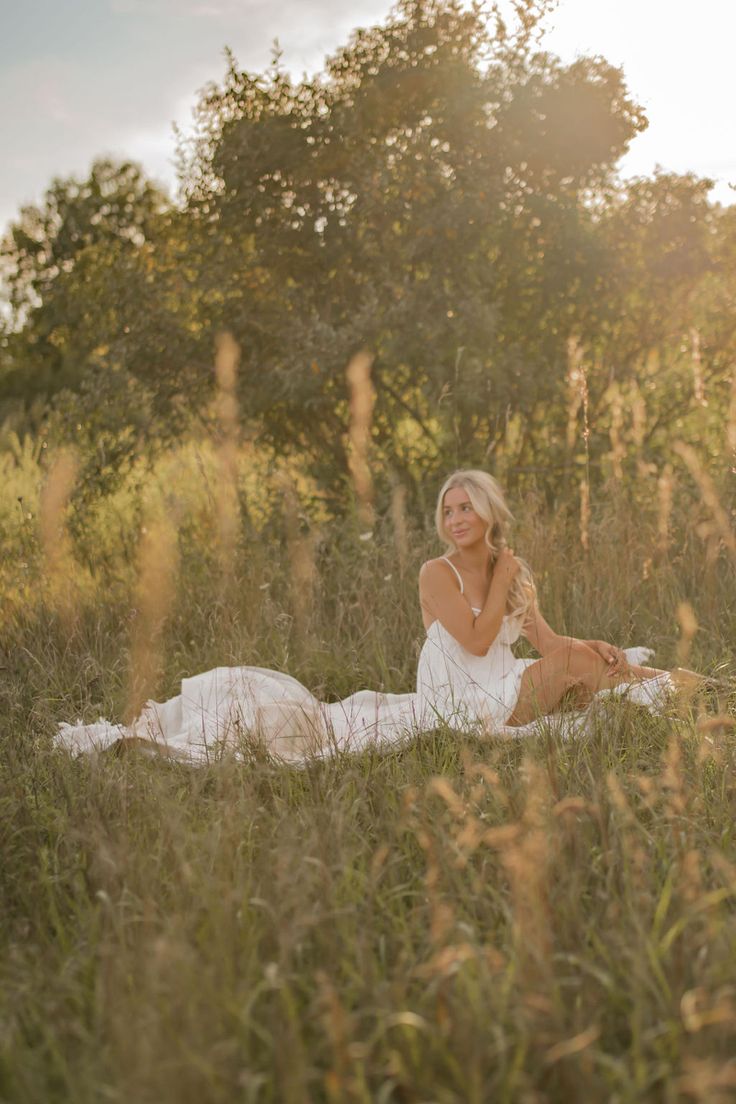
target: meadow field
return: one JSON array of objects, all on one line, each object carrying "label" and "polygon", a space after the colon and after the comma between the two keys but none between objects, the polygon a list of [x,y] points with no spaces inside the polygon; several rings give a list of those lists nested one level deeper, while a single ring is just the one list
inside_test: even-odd
[{"label": "meadow field", "polygon": [[[736,206],[710,200],[714,181],[688,171],[622,176],[623,159],[648,122],[624,71],[596,53],[566,62],[545,47],[544,22],[553,0],[482,4],[453,0],[399,0],[382,22],[354,30],[313,75],[286,70],[278,46],[260,73],[242,67],[232,50],[195,98],[192,131],[177,133],[175,197],[123,153],[95,157],[86,174],[55,177],[0,236],[0,1104],[717,1104],[736,1099],[736,373]],[[177,696],[182,678],[220,666],[256,665],[293,674],[321,699],[338,700],[360,689],[412,692],[423,630],[416,589],[419,564],[442,551],[431,523],[439,485],[456,467],[487,469],[505,488],[516,519],[510,546],[532,566],[544,615],[557,632],[654,648],[657,667],[691,666],[709,677],[700,694],[654,716],[621,699],[596,710],[585,735],[565,740],[554,717],[523,741],[433,729],[399,747],[285,767],[252,742],[242,760],[225,753],[196,769],[131,743],[76,760],[53,745],[59,722],[132,721],[145,701]],[[122,4],[138,27],[166,5]],[[688,122],[708,130],[693,99]]]},{"label": "meadow field", "polygon": [[[76,760],[51,747],[54,727],[63,720],[125,717],[149,694],[161,700],[177,692],[181,677],[218,665],[256,664],[290,671],[323,698],[338,698],[362,687],[410,691],[422,632],[416,594],[417,566],[438,548],[428,514],[406,510],[399,495],[368,535],[356,518],[333,519],[295,481],[259,469],[252,454],[221,455],[191,443],[135,470],[115,493],[73,508],[74,457],[49,457],[17,438],[3,453],[2,663],[0,997],[0,1100],[14,1104],[125,1102],[434,1102],[450,1104],[726,1101],[736,1097],[736,797],[734,559],[716,499],[694,523],[692,478],[682,463],[674,476],[604,486],[585,511],[553,505],[529,489],[518,493],[514,545],[535,570],[543,611],[557,630],[654,647],[661,666],[684,662],[715,677],[697,700],[656,718],[622,701],[598,714],[588,736],[565,742],[551,720],[532,739],[511,742],[435,730],[390,753],[344,756],[293,770],[256,753],[245,763],[226,756],[198,769],[124,749]],[[701,495],[714,487],[701,472]]]}]

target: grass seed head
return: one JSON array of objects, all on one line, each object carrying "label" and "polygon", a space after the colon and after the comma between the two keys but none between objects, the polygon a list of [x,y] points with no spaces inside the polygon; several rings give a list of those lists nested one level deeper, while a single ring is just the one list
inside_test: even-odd
[{"label": "grass seed head", "polygon": [[674,488],[674,478],[672,464],[666,463],[658,480],[657,549],[660,556],[666,556],[669,548],[671,537],[670,533]]},{"label": "grass seed head", "polygon": [[620,482],[623,478],[623,461],[626,455],[626,448],[624,443],[622,431],[623,427],[623,401],[619,384],[615,382],[610,385],[607,395],[610,409],[610,420],[609,435],[611,446],[610,456],[614,478]]},{"label": "grass seed head", "polygon": [[285,475],[280,482],[283,493],[283,507],[292,590],[295,623],[299,640],[303,642],[308,632],[309,621],[313,606],[315,585],[317,580],[317,570],[314,553],[316,537],[313,531],[305,523],[296,489],[291,481]]},{"label": "grass seed head", "polygon": [[701,347],[701,341],[699,332],[696,328],[692,328],[690,333],[691,341],[691,359],[693,382],[693,391],[695,403],[699,406],[704,407],[708,405],[705,393],[705,386],[703,373]]},{"label": "grass seed head", "polygon": [[217,384],[216,411],[219,428],[219,443],[217,449],[217,459],[219,474],[214,491],[217,519],[218,551],[222,575],[225,580],[231,580],[234,573],[238,536],[240,528],[240,509],[238,493],[239,415],[236,391],[240,350],[231,333],[224,332],[216,339],[215,375]]},{"label": "grass seed head", "polygon": [[580,543],[584,552],[588,553],[590,549],[590,520],[591,516],[590,505],[590,488],[587,478],[583,478],[580,483],[580,520],[579,527]]},{"label": "grass seed head", "polygon": [[689,658],[694,637],[699,627],[696,615],[692,606],[689,602],[683,601],[678,604],[676,611],[677,620],[680,627],[680,637],[677,644],[677,657],[680,665],[685,666]]},{"label": "grass seed head", "polygon": [[732,558],[736,561],[736,537],[731,526],[728,515],[720,500],[712,479],[692,446],[682,441],[677,441],[673,446],[674,451],[684,462],[690,472],[700,491],[704,503],[709,513],[718,535]]},{"label": "grass seed head", "polygon": [[736,465],[736,368],[735,366],[731,377],[730,394],[726,431],[726,441],[732,465],[732,471]]},{"label": "grass seed head", "polygon": [[175,597],[179,558],[176,529],[169,514],[160,502],[157,511],[150,515],[142,529],[138,552],[138,574],[135,595],[136,618],[134,623],[131,646],[129,684],[125,718],[129,722],[139,715],[143,703],[154,693],[162,665],[163,631]]},{"label": "grass seed head", "polygon": [[407,565],[409,554],[409,545],[406,506],[406,499],[407,495],[406,487],[397,481],[393,488],[391,498],[391,516],[395,549],[400,569],[403,573]]},{"label": "grass seed head", "polygon": [[371,379],[373,358],[366,350],[360,350],[349,362],[346,373],[349,390],[349,466],[358,503],[360,524],[367,529],[371,528],[374,520],[373,503],[373,481],[370,466],[370,450],[372,419],[375,400],[375,392]]},{"label": "grass seed head", "polygon": [[51,605],[58,613],[68,631],[75,621],[77,614],[74,596],[74,584],[76,569],[70,538],[66,523],[67,509],[78,471],[78,462],[75,455],[71,450],[66,449],[59,452],[52,463],[40,497],[39,512],[40,533],[45,576]]},{"label": "grass seed head", "polygon": [[567,346],[567,362],[568,414],[566,434],[566,444],[569,452],[573,451],[577,434],[577,427],[578,415],[581,408],[585,403],[587,411],[587,384],[582,346],[576,337],[570,337]]}]

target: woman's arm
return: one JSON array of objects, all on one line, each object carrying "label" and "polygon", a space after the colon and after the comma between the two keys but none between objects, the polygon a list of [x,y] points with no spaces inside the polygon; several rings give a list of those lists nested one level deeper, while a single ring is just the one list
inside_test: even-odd
[{"label": "woman's arm", "polygon": [[543,656],[558,647],[571,638],[563,637],[553,631],[542,615],[535,602],[522,629],[523,634],[538,652]]},{"label": "woman's arm", "polygon": [[[542,616],[538,608],[535,604],[523,628],[523,633],[542,656],[567,643],[577,639],[555,633]],[[585,644],[600,655],[609,665],[609,673],[623,673],[628,665],[623,651],[615,646],[599,640],[581,640]]]},{"label": "woman's arm", "polygon": [[440,560],[429,561],[422,566],[419,578],[420,604],[430,618],[439,620],[445,629],[471,654],[481,656],[486,654],[499,632],[505,615],[509,586],[520,568],[511,550],[503,549],[496,562],[487,597],[480,614],[474,615],[465,597],[461,595],[451,569]]}]

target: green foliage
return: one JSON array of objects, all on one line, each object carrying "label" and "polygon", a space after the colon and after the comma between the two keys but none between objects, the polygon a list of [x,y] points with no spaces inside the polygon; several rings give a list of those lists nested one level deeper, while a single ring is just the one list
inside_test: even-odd
[{"label": "green foliage", "polygon": [[202,274],[223,295],[218,320],[234,332],[246,353],[243,400],[268,438],[282,446],[292,442],[317,465],[322,480],[339,477],[344,464],[336,444],[345,433],[337,405],[349,354],[364,345],[376,355],[373,376],[377,391],[374,442],[408,479],[420,475],[396,449],[398,427],[409,417],[430,438],[434,463],[444,466],[459,437],[467,460],[478,460],[500,442],[508,409],[529,414],[560,395],[568,339],[577,322],[596,259],[588,196],[605,182],[628,141],[643,124],[616,70],[596,60],[563,67],[549,55],[531,53],[525,38],[512,44],[492,36],[480,15],[453,3],[400,5],[388,25],[361,32],[327,64],[325,78],[295,85],[276,67],[264,79],[240,72],[232,61],[223,87],[211,89],[199,107],[202,133],[188,170],[192,207],[217,240],[217,258]]},{"label": "green foliage", "polygon": [[672,436],[703,442],[717,456],[736,343],[731,306],[734,290],[733,214],[707,202],[708,181],[665,173],[621,184],[615,176],[618,159],[647,120],[628,94],[623,74],[598,57],[564,65],[539,45],[539,21],[546,4],[518,3],[513,27],[451,0],[404,1],[383,25],[356,32],[315,77],[294,82],[275,61],[264,73],[243,72],[231,55],[225,77],[201,96],[196,137],[180,149],[181,206],[174,209],[134,165],[96,161],[86,181],[54,181],[41,207],[25,209],[3,247],[11,316],[0,335],[0,409],[9,428],[73,440],[84,449],[90,486],[112,486],[116,469],[210,421],[214,337],[226,328],[242,347],[238,388],[244,429],[263,446],[299,461],[338,507],[348,473],[346,363],[362,347],[374,357],[373,467],[383,503],[398,478],[420,503],[424,484],[455,464],[493,464],[509,483],[522,483],[529,468],[554,497],[560,471],[594,482],[609,475],[619,423],[639,441],[636,463],[662,465]]},{"label": "green foliage", "polygon": [[24,207],[18,222],[10,227],[1,255],[14,327],[6,336],[3,371],[4,396],[10,398],[42,393],[49,396],[66,384],[74,384],[92,352],[107,343],[126,325],[121,313],[142,252],[154,236],[167,202],[134,164],[97,160],[85,181],[56,179],[46,193],[43,207]]}]

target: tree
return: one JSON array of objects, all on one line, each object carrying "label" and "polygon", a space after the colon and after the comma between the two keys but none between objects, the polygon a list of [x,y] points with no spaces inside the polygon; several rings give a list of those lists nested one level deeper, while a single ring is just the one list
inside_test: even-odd
[{"label": "tree", "polygon": [[0,252],[11,317],[5,336],[0,392],[4,400],[20,399],[27,401],[39,395],[49,398],[63,387],[76,385],[95,350],[103,350],[129,325],[125,315],[126,299],[139,290],[132,278],[148,246],[157,239],[170,205],[166,196],[132,163],[97,160],[85,180],[58,179],[53,182],[40,206],[25,207],[2,243]]},{"label": "tree", "polygon": [[481,462],[503,437],[508,411],[548,408],[564,383],[567,341],[589,299],[600,257],[593,212],[627,143],[645,122],[627,94],[621,73],[597,58],[567,66],[532,47],[540,10],[518,5],[527,20],[513,39],[490,27],[479,11],[448,0],[407,0],[395,9],[387,25],[356,33],[316,79],[293,84],[277,63],[263,76],[241,72],[231,57],[224,84],[210,88],[199,106],[200,132],[185,172],[190,211],[209,246],[200,257],[200,281],[209,290],[213,325],[232,329],[244,349],[243,400],[270,440],[306,453],[322,480],[341,480],[345,471],[345,365],[354,349],[365,345],[375,354],[376,446],[391,465],[409,472],[412,457],[398,445],[409,422],[424,445],[424,464],[445,466],[459,443],[465,460]]},{"label": "tree", "polygon": [[[537,45],[547,0],[517,0],[514,29],[454,0],[401,0],[384,25],[356,32],[315,78],[293,82],[275,58],[266,73],[244,73],[231,55],[223,83],[211,85],[200,100],[196,138],[181,148],[182,205],[174,208],[134,165],[96,162],[87,180],[54,181],[41,207],[24,209],[3,248],[13,320],[0,336],[0,406],[51,399],[58,424],[80,425],[101,463],[175,435],[209,409],[215,339],[227,329],[241,346],[239,399],[250,433],[275,450],[296,455],[337,503],[349,473],[347,364],[359,348],[373,355],[373,461],[386,487],[398,477],[416,489],[452,464],[492,464],[497,470],[535,469],[554,493],[561,469],[575,469],[581,451],[568,445],[568,428],[587,411],[585,460],[605,477],[613,441],[624,422],[637,441],[637,471],[645,453],[658,465],[671,433],[692,432],[714,444],[729,396],[733,351],[733,219],[708,202],[709,181],[669,174],[622,183],[615,177],[618,159],[647,121],[628,93],[622,73],[598,57],[565,65]],[[705,406],[703,387],[711,387],[718,404]]]}]

